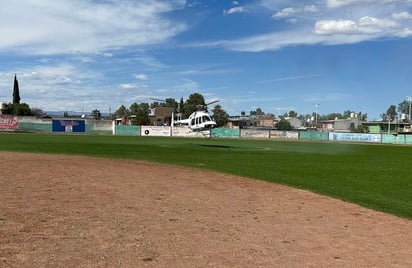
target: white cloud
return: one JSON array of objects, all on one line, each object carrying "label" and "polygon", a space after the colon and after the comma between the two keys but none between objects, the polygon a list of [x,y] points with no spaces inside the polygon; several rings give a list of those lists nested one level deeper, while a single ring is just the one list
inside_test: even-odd
[{"label": "white cloud", "polygon": [[224,10],[224,15],[229,15],[237,13],[242,13],[246,12],[246,9],[244,7],[238,6],[240,7],[235,7],[231,8],[228,10]]},{"label": "white cloud", "polygon": [[143,74],[138,74],[134,75],[135,78],[141,80],[148,80],[148,79],[147,75]]},{"label": "white cloud", "polygon": [[[377,32],[372,33],[371,29],[361,28],[354,21],[346,20],[340,21],[325,21],[318,23],[316,30],[308,28],[301,28],[294,30],[258,35],[241,39],[228,41],[226,40],[200,44],[197,46],[203,46],[222,47],[231,50],[237,51],[258,52],[272,50],[277,50],[285,47],[322,44],[326,45],[349,44],[357,43],[385,36],[385,32]],[[391,36],[400,36],[401,31],[397,29],[387,35]],[[408,34],[408,31],[403,31],[404,35]]]},{"label": "white cloud", "polygon": [[397,20],[412,20],[412,14],[408,12],[407,12],[403,11],[405,12],[394,13],[392,14],[392,18],[396,19]]},{"label": "white cloud", "polygon": [[277,19],[281,18],[285,18],[293,16],[298,14],[305,13],[314,13],[318,12],[318,8],[316,6],[312,5],[308,5],[301,8],[291,7],[285,8],[280,11],[279,11],[272,16],[272,17]]},{"label": "white cloud", "polygon": [[185,23],[172,22],[162,15],[167,12],[183,8],[186,1],[181,0],[167,1],[155,0],[151,1],[147,0],[137,1],[125,0],[120,2],[116,1],[96,1],[90,0],[78,1],[62,0],[58,1],[48,0],[40,1],[18,1],[9,3],[0,9],[0,36],[5,37],[0,39],[0,51],[15,51],[36,54],[53,54],[79,52],[84,53],[91,53],[133,45],[146,45],[158,43],[166,40],[187,29]]},{"label": "white cloud", "polygon": [[412,35],[412,29],[408,28],[404,28],[403,30],[398,32],[396,35],[397,36],[402,38],[411,37]]},{"label": "white cloud", "polygon": [[305,6],[303,9],[304,12],[309,13],[313,13],[318,12],[318,8],[314,5],[308,5],[309,6]]},{"label": "white cloud", "polygon": [[378,2],[381,0],[327,0],[326,3],[328,7],[335,8],[341,7],[354,4],[366,3],[373,2]]},{"label": "white cloud", "polygon": [[371,27],[379,29],[381,29],[393,28],[399,25],[395,22],[387,19],[380,19],[368,16],[366,16],[361,18],[360,17],[359,23],[358,23],[360,27]]},{"label": "white cloud", "polygon": [[359,21],[357,22],[350,20],[325,20],[317,21],[315,25],[314,33],[318,35],[346,34],[373,34],[382,32],[387,29],[396,27],[397,23],[389,20],[383,19],[379,19],[367,16],[359,19]]},{"label": "white cloud", "polygon": [[120,83],[119,88],[124,89],[134,89],[139,87],[138,85],[134,84],[121,84]]},{"label": "white cloud", "polygon": [[388,4],[392,3],[397,4],[397,3],[402,4],[411,3],[412,1],[410,0],[326,0],[326,5],[331,8],[338,8],[351,5],[368,4],[370,3],[375,5],[384,4]]},{"label": "white cloud", "polygon": [[356,23],[354,21],[348,20],[323,20],[321,21],[317,21],[315,25],[315,31],[314,29],[315,34],[322,35],[335,34],[339,33],[352,34],[358,32],[358,28]]},{"label": "white cloud", "polygon": [[144,89],[149,87],[149,85],[145,84],[139,85],[141,84],[125,83],[124,84],[120,84],[118,87],[121,89]]},{"label": "white cloud", "polygon": [[293,7],[288,7],[290,8],[285,8],[280,11],[276,13],[271,17],[275,18],[280,18],[289,17],[299,12],[298,9],[297,9]]}]

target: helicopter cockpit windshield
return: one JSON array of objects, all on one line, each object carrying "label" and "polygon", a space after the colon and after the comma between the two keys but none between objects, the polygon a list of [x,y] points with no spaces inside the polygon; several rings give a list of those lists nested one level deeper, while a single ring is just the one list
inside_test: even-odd
[{"label": "helicopter cockpit windshield", "polygon": [[202,118],[202,122],[205,122],[212,121],[210,117],[206,115],[203,115]]}]

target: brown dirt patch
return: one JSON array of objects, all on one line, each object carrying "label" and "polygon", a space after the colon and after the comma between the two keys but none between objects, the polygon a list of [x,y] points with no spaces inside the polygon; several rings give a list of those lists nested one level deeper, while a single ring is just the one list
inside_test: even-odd
[{"label": "brown dirt patch", "polygon": [[310,192],[234,176],[173,166],[142,162],[56,155],[23,154],[0,152],[0,267],[136,267],[141,266],[164,267],[298,267],[341,266],[412,267],[412,222],[334,199],[314,194]]}]

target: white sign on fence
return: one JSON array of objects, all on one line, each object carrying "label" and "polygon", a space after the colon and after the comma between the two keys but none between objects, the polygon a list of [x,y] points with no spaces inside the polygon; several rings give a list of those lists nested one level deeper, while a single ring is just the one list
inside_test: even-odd
[{"label": "white sign on fence", "polygon": [[379,134],[372,134],[352,133],[340,133],[330,132],[329,135],[329,140],[334,141],[334,140],[339,141],[363,142],[367,142],[380,143],[381,141],[381,135]]},{"label": "white sign on fence", "polygon": [[285,139],[298,140],[299,138],[299,134],[298,132],[286,131],[272,131],[274,130],[270,131],[270,138],[273,139]]},{"label": "white sign on fence", "polygon": [[168,126],[141,126],[141,136],[161,136],[166,137],[171,136],[171,128]]},{"label": "white sign on fence", "polygon": [[241,137],[244,138],[269,138],[269,130],[265,130],[247,129],[241,129]]}]

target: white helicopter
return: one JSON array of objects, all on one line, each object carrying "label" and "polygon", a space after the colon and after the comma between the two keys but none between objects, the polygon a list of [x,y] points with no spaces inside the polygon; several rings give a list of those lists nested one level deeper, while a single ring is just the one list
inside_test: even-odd
[{"label": "white helicopter", "polygon": [[[208,105],[218,102],[220,100],[216,100],[203,105],[197,105],[196,107],[198,110],[194,112],[186,119],[182,119],[175,120],[175,117],[173,113],[172,116],[172,120],[171,125],[174,126],[185,126],[189,127],[192,131],[199,131],[208,130],[216,127],[218,125],[208,113],[206,110]],[[164,100],[158,99],[151,99],[153,100],[162,101]],[[177,117],[181,118],[181,114],[179,113]],[[180,111],[180,106],[179,109]]]},{"label": "white helicopter", "polygon": [[187,119],[177,120],[175,124],[184,126],[188,126],[191,130],[196,131],[208,130],[216,127],[218,125],[217,124],[213,119],[205,110],[206,107],[211,104],[218,102],[218,100],[216,100],[208,103],[202,106],[203,110],[193,112]]}]

